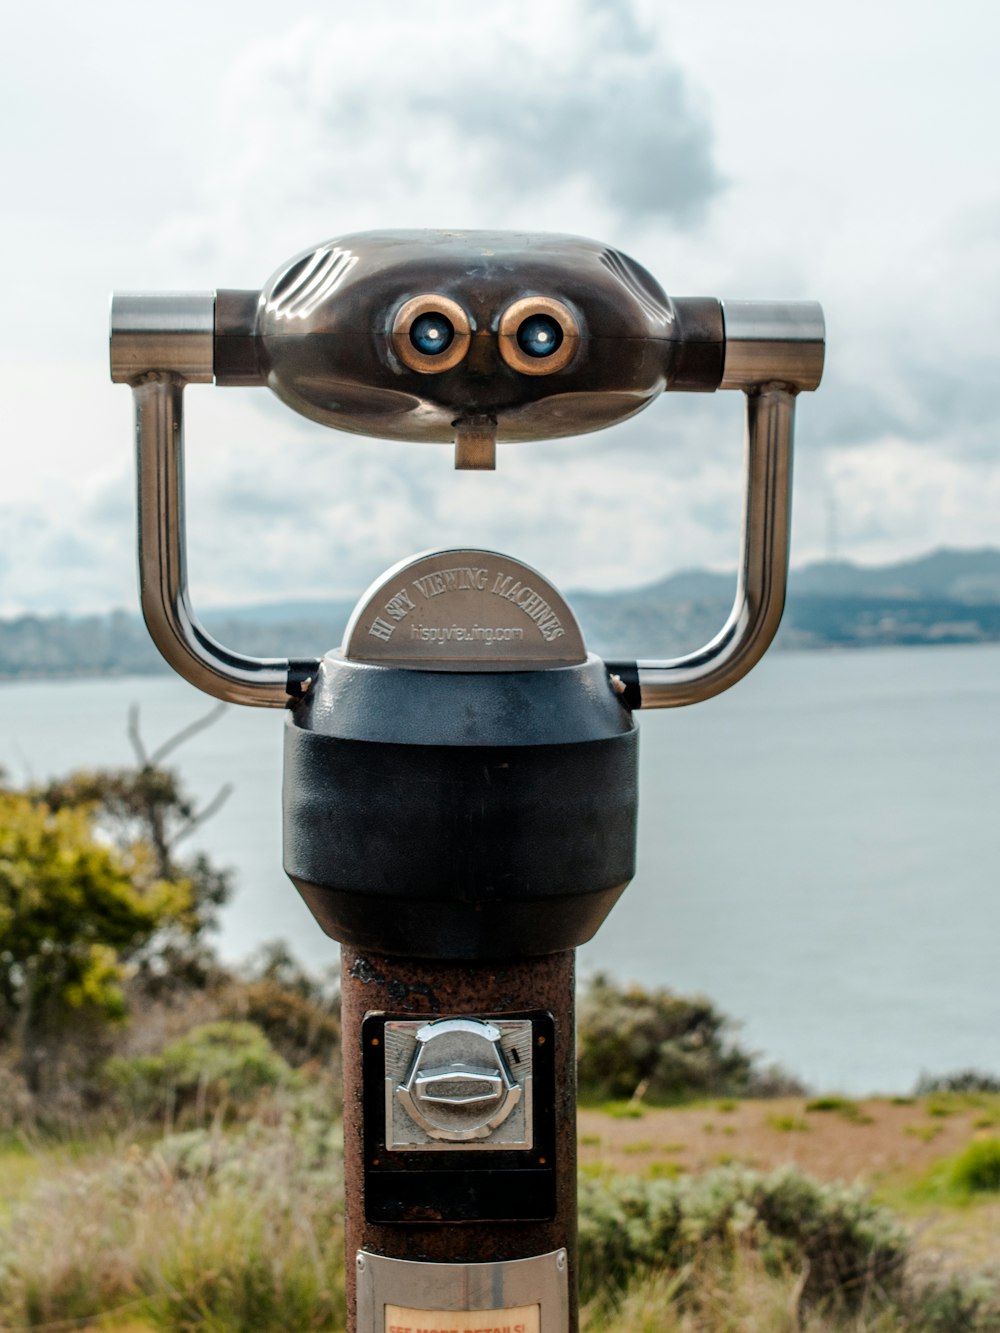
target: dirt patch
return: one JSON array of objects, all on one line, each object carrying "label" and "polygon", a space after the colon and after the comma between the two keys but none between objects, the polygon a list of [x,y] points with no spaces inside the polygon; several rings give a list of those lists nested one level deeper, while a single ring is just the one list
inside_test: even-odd
[{"label": "dirt patch", "polygon": [[601,1110],[579,1110],[580,1162],[607,1165],[619,1171],[647,1174],[652,1165],[660,1163],[659,1174],[669,1173],[669,1162],[686,1171],[701,1171],[720,1164],[738,1162],[767,1172],[789,1162],[820,1179],[863,1180],[872,1185],[895,1174],[921,1174],[938,1159],[959,1152],[982,1129],[983,1109],[975,1106],[949,1108],[946,1114],[926,1098],[903,1106],[884,1100],[845,1102],[835,1109],[810,1110],[807,1098],[790,1098],[773,1100],[706,1103],[678,1108],[643,1110],[640,1118],[617,1118]]},{"label": "dirt patch", "polygon": [[737,1163],[767,1172],[789,1163],[822,1180],[860,1181],[905,1216],[921,1256],[937,1270],[972,1266],[1000,1270],[1000,1199],[992,1194],[959,1206],[920,1199],[917,1186],[940,1161],[962,1151],[977,1134],[1000,1134],[1000,1097],[971,1100],[928,1097],[903,1105],[879,1098],[855,1102],[831,1099],[829,1109],[810,1109],[809,1099],[792,1098],[763,1101],[727,1101],[666,1109],[643,1109],[639,1118],[619,1118],[601,1110],[579,1110],[580,1160],[585,1170],[608,1168],[629,1174],[666,1176]]}]

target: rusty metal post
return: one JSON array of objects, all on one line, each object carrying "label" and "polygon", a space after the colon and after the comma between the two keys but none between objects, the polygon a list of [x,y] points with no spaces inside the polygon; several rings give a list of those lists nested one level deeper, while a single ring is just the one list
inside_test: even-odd
[{"label": "rusty metal post", "polygon": [[[344,1083],[344,1124],[348,1329],[356,1329],[356,1254],[363,1252],[423,1263],[467,1263],[500,1262],[561,1251],[566,1252],[569,1300],[569,1333],[576,1333],[576,1137],[574,998],[575,952],[567,951],[537,959],[471,963],[378,956],[345,946],[342,951]],[[386,1159],[365,1157],[371,1127],[365,1116],[362,1025],[367,1014],[378,1012],[432,1019],[458,1013],[497,1017],[542,1010],[552,1016],[552,1059],[555,1073],[554,1140],[555,1215],[547,1220],[528,1222],[473,1221],[444,1226],[432,1213],[408,1218],[404,1224],[370,1222],[366,1218],[365,1180],[368,1173],[379,1170]],[[537,1034],[536,1040],[548,1041],[548,1034]]]}]

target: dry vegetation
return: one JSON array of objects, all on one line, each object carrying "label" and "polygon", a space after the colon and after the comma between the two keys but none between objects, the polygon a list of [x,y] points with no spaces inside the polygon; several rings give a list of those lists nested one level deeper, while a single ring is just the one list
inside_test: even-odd
[{"label": "dry vegetation", "polygon": [[[1000,1231],[1000,1185],[993,1156],[980,1152],[973,1177],[968,1176],[969,1147],[994,1142],[1000,1097],[967,1094],[851,1103],[839,1099],[705,1102],[685,1107],[581,1112],[581,1269],[587,1333],[944,1333],[1000,1330],[996,1242]],[[22,1133],[0,1142],[0,1330],[101,1328],[133,1333],[311,1330],[334,1333],[343,1328],[342,1184],[339,1127],[329,1110],[329,1089],[305,1077],[296,1084],[261,1090],[235,1121],[218,1100],[206,1125],[164,1135],[139,1121],[107,1138],[53,1140]],[[859,1188],[832,1183],[847,1173],[861,1178]],[[837,1170],[838,1150],[852,1170]]]},{"label": "dry vegetation", "polygon": [[[146,755],[133,725],[138,769],[81,775],[38,789],[0,794],[0,1118],[0,1331],[98,1329],[127,1333],[336,1333],[343,1328],[343,1199],[337,1075],[340,1035],[336,977],[312,978],[279,946],[239,973],[221,966],[206,939],[231,888],[226,875],[200,857],[180,858],[175,847],[201,819],[175,777]],[[899,1099],[806,1098],[782,1071],[760,1069],[710,1000],[615,984],[599,976],[580,999],[581,1278],[586,1333],[982,1333],[1000,1329],[1000,1088],[976,1075],[962,1075],[952,1089]]]}]

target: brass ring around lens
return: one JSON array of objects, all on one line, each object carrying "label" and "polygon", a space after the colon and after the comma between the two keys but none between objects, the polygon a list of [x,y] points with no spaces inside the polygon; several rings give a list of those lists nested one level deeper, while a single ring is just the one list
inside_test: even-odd
[{"label": "brass ring around lens", "polygon": [[[580,331],[576,318],[564,304],[552,298],[534,295],[514,301],[504,312],[500,320],[498,334],[500,353],[507,365],[520,373],[537,376],[551,374],[564,368],[574,356],[579,345]],[[562,333],[562,341],[552,353],[542,357],[529,356],[518,344],[517,333],[524,321],[534,315],[547,315],[558,324]]]},{"label": "brass ring around lens", "polygon": [[[423,294],[410,299],[401,306],[394,319],[391,334],[393,347],[400,360],[411,369],[421,373],[431,374],[444,372],[456,366],[466,356],[470,339],[470,321],[466,311],[455,301],[439,294]],[[445,316],[452,325],[454,331],[452,339],[443,352],[430,354],[421,352],[411,340],[411,330],[416,319],[425,314],[439,314]]]}]

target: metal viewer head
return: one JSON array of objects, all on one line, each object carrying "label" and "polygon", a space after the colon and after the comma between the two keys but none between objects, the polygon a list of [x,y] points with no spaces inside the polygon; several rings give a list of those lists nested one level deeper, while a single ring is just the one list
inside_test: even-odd
[{"label": "metal viewer head", "polygon": [[483,470],[495,467],[497,443],[578,435],[626,420],[664,392],[740,389],[745,393],[748,449],[740,581],[733,614],[707,647],[676,661],[623,664],[616,681],[632,706],[662,707],[698,701],[726,688],[747,672],[766,650],[781,618],[788,554],[792,427],[796,395],[818,387],[824,360],[824,319],[817,303],[670,296],[640,264],[607,245],[573,236],[494,232],[379,231],[347,236],[312,247],[281,267],[262,289],[160,295],[118,294],[112,305],[111,372],[135,391],[139,445],[140,559],[143,610],[156,645],[179,673],[208,692],[238,702],[280,706],[308,688],[319,663],[247,658],[213,642],[190,611],[183,545],[182,392],[187,383],[267,386],[298,413],[338,430],[405,441],[454,442],[456,467]]}]

